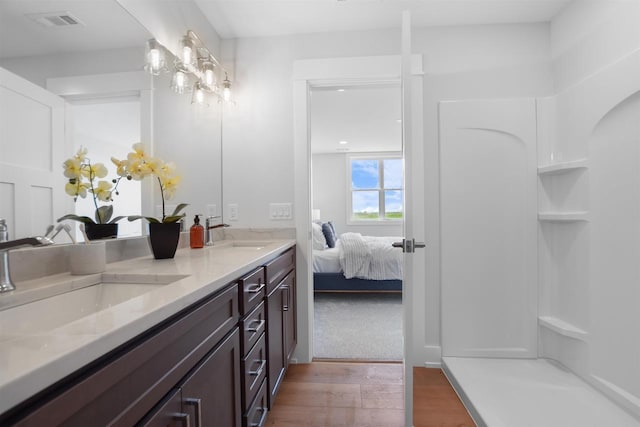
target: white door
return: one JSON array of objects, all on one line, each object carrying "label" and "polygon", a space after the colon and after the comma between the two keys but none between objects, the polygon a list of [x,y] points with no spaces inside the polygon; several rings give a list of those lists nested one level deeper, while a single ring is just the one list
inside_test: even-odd
[{"label": "white door", "polygon": [[54,223],[56,219],[65,214],[72,199],[64,191],[65,180],[62,167],[64,152],[64,103],[63,99],[36,85],[0,67],[0,217],[7,220],[10,239],[21,238],[30,236],[43,235],[47,226]]},{"label": "white door", "polygon": [[511,99],[441,102],[440,107],[441,210],[442,340],[443,356],[510,357],[537,357],[537,171],[536,148],[536,107],[534,99]]}]

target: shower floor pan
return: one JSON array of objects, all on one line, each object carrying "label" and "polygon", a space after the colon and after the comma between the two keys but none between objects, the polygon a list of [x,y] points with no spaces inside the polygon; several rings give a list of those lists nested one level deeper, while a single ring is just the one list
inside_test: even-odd
[{"label": "shower floor pan", "polygon": [[576,375],[557,364],[545,359],[502,359],[443,357],[443,370],[479,427],[640,427],[640,422]]}]

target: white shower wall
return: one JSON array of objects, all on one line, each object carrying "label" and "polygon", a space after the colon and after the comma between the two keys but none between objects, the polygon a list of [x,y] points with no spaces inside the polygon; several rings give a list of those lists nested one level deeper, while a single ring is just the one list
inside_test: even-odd
[{"label": "white shower wall", "polygon": [[584,167],[558,175],[540,177],[540,207],[579,214],[580,222],[541,222],[539,244],[540,282],[540,355],[558,360],[640,418],[640,342],[637,338],[640,321],[640,267],[640,123],[640,29],[640,1],[591,1],[572,3],[551,24],[551,34],[556,95],[545,100],[539,112],[541,130],[538,134],[548,136],[539,140],[540,165],[551,163],[551,156],[562,161],[584,160]]}]

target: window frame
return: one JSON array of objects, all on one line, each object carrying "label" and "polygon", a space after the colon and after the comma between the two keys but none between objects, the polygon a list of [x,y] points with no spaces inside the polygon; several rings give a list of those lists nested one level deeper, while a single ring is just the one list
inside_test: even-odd
[{"label": "window frame", "polygon": [[[387,225],[404,221],[404,199],[405,195],[404,184],[404,166],[402,173],[402,184],[400,188],[384,188],[384,160],[403,159],[402,152],[385,152],[383,153],[351,153],[346,155],[346,191],[347,195],[346,212],[346,224],[351,225]],[[377,160],[379,163],[378,177],[379,183],[379,188],[363,189],[354,190],[352,186],[352,160]],[[353,193],[356,191],[378,191],[378,199],[379,217],[375,219],[356,219],[352,216],[353,210]],[[386,218],[385,191],[401,191],[403,199],[403,214],[402,218]]]}]

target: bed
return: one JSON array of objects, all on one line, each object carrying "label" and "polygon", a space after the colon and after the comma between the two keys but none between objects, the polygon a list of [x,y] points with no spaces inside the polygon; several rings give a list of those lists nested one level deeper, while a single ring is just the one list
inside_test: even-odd
[{"label": "bed", "polygon": [[357,233],[343,233],[337,241],[334,248],[313,249],[314,292],[354,292],[363,291],[370,292],[375,291],[402,292],[402,252],[398,249],[391,246],[392,242],[399,240],[395,237],[384,237],[362,236]]}]

